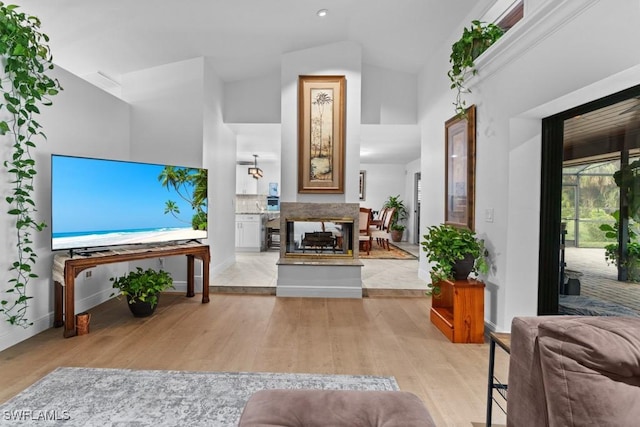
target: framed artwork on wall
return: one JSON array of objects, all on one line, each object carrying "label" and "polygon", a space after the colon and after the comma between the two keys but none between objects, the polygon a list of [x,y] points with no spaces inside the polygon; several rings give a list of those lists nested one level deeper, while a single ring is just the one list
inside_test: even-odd
[{"label": "framed artwork on wall", "polygon": [[366,200],[366,171],[362,170],[361,170],[359,174],[359,200],[363,201]]},{"label": "framed artwork on wall", "polygon": [[298,91],[298,193],[344,193],[345,141],[345,92],[346,80],[344,76],[299,76]]},{"label": "framed artwork on wall", "polygon": [[466,109],[465,117],[456,115],[445,122],[445,143],[446,147],[445,168],[445,223],[474,230],[475,192],[475,147],[476,137],[475,133],[476,107],[473,105]]}]

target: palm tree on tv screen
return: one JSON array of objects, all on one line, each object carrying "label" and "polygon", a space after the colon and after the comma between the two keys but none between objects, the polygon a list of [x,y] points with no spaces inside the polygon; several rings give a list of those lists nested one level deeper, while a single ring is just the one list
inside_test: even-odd
[{"label": "palm tree on tv screen", "polygon": [[175,201],[168,200],[165,205],[165,214],[169,213],[177,219],[183,222],[191,223],[193,230],[207,230],[207,170],[203,169],[169,166],[165,166],[158,178],[162,186],[169,190],[173,188],[180,198],[189,203],[195,212],[190,222],[179,217],[180,212],[179,207]]}]

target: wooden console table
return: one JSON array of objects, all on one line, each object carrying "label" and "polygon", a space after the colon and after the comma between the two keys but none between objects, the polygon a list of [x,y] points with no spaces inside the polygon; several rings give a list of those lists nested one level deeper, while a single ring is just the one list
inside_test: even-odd
[{"label": "wooden console table", "polygon": [[187,255],[187,297],[195,297],[194,286],[194,259],[198,257],[203,263],[203,280],[202,303],[209,303],[209,276],[210,254],[208,245],[186,243],[161,247],[139,248],[128,250],[112,250],[93,253],[89,255],[76,255],[72,257],[67,254],[59,254],[54,256],[54,262],[53,271],[55,304],[54,309],[54,327],[60,327],[64,325],[64,330],[63,334],[65,338],[71,337],[77,334],[75,326],[75,278],[84,270],[105,264],[131,261],[144,259],[183,255]]},{"label": "wooden console table", "polygon": [[484,343],[484,283],[473,279],[449,281],[440,281],[440,294],[432,296],[432,307],[430,313],[431,322],[451,341],[455,343]]}]

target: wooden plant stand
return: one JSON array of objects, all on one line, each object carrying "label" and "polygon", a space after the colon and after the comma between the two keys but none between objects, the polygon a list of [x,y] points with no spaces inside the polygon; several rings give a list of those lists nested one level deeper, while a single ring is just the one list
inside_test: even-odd
[{"label": "wooden plant stand", "polygon": [[430,320],[452,343],[484,343],[484,292],[485,284],[472,278],[467,280],[447,281],[440,282],[440,294],[432,296],[432,307],[430,313]]}]

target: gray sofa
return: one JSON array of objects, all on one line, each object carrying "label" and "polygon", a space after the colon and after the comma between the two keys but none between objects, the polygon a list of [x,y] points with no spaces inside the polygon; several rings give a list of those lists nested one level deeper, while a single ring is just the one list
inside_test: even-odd
[{"label": "gray sofa", "polygon": [[595,317],[549,316],[543,317],[514,318],[511,329],[511,347],[508,380],[507,425],[515,427],[526,426],[640,426],[640,318],[620,317]]},{"label": "gray sofa", "polygon": [[298,390],[261,390],[252,395],[246,405],[239,422],[239,427],[379,427],[435,427],[435,423],[421,400],[415,395],[409,392],[395,391],[314,390],[296,389]]}]

